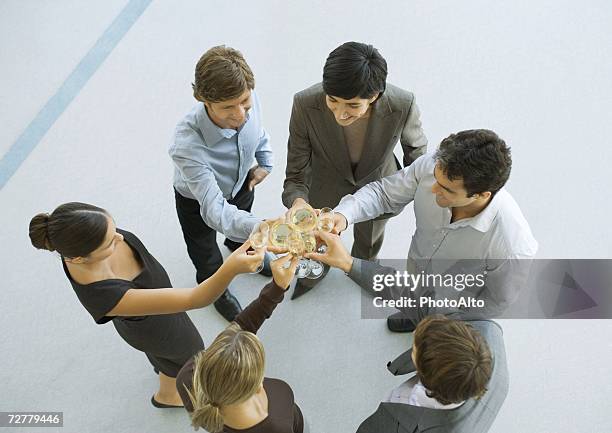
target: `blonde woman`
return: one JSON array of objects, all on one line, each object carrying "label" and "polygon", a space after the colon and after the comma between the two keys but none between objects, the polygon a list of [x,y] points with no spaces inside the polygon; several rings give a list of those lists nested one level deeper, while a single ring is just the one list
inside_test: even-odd
[{"label": "blonde woman", "polygon": [[[276,306],[281,302],[295,272],[298,260],[289,254],[272,262],[273,281],[263,288],[258,298],[240,313],[236,318],[215,340],[208,349],[199,353],[184,366],[177,377],[177,387],[186,408],[191,414],[192,424],[196,429],[201,427],[212,433],[304,433],[304,421],[301,411],[294,401],[293,392],[288,384],[281,380],[264,377],[265,355],[263,345],[255,334],[265,320],[270,317]],[[285,265],[291,260],[290,266]]]},{"label": "blonde woman", "polygon": [[263,250],[253,254],[247,253],[249,242],[238,248],[212,276],[193,288],[172,288],[170,280],[162,265],[150,254],[142,243],[134,234],[116,227],[115,222],[107,211],[89,204],[73,202],[61,205],[50,214],[38,214],[32,218],[29,228],[30,239],[35,248],[59,252],[63,268],[79,300],[97,324],[112,322],[118,333],[129,345],[145,353],[159,377],[160,389],[151,399],[152,404],[157,408],[182,407],[181,400],[176,390],[175,378],[185,362],[205,347],[201,337],[185,311],[210,305],[222,293],[236,274],[255,271],[263,259]]}]

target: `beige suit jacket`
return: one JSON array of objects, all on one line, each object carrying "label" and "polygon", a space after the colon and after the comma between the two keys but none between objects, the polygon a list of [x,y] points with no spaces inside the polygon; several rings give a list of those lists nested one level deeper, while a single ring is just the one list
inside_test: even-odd
[{"label": "beige suit jacket", "polygon": [[335,207],[342,197],[355,191],[370,182],[391,174],[401,168],[393,153],[394,149],[399,139],[403,150],[403,163],[405,167],[426,152],[427,140],[422,130],[419,111],[412,93],[392,85],[388,83],[384,93],[373,103],[362,156],[353,172],[342,128],[336,121],[332,113],[326,105],[324,92],[320,82],[296,94],[294,98],[290,124],[286,171],[282,199],[285,206],[290,207],[296,198],[303,198],[315,207]]}]

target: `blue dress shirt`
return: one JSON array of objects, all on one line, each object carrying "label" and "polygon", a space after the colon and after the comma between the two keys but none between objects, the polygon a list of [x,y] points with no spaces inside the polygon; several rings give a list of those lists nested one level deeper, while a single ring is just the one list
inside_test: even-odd
[{"label": "blue dress shirt", "polygon": [[175,166],[173,187],[184,197],[199,201],[201,217],[207,225],[234,241],[243,241],[247,239],[254,225],[261,220],[250,213],[239,209],[227,201],[237,194],[246,180],[250,169],[256,164],[270,172],[273,166],[273,156],[268,134],[261,125],[261,111],[257,95],[252,91],[252,107],[247,114],[247,121],[237,130],[220,128],[211,121],[203,103],[198,103],[178,124],[175,130],[174,139],[168,150]]}]

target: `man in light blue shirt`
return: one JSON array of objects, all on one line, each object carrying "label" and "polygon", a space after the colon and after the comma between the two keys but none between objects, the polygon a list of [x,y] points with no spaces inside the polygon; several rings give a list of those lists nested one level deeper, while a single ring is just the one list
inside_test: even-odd
[{"label": "man in light blue shirt", "polygon": [[[217,46],[207,51],[197,63],[193,88],[194,96],[199,102],[177,125],[169,153],[175,165],[174,184],[177,211],[189,255],[196,268],[196,277],[198,284],[212,275],[221,266],[223,259],[216,241],[216,232],[226,235],[225,245],[233,251],[246,240],[256,223],[262,220],[250,213],[254,198],[254,187],[271,172],[273,164],[273,157],[268,134],[262,127],[259,101],[254,91],[254,78],[251,70],[240,52],[226,46]],[[213,305],[229,322],[242,310],[235,296],[227,290]],[[265,266],[262,274],[270,275],[269,266]]]}]

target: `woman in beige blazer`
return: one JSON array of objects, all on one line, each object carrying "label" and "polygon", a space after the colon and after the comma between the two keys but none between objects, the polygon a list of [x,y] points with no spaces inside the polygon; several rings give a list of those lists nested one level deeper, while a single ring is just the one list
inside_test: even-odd
[{"label": "woman in beige blazer", "polygon": [[[288,144],[286,175],[282,197],[284,205],[289,208],[307,203],[316,208],[335,206],[343,196],[353,193],[366,184],[391,174],[402,167],[392,153],[399,139],[402,147],[404,168],[426,152],[427,140],[421,128],[420,114],[413,93],[387,83],[387,63],[374,46],[356,42],[346,42],[330,53],[323,70],[323,81],[294,95]],[[368,260],[375,260],[382,245],[386,221],[391,215],[384,215],[376,219],[355,225],[352,256]],[[292,299],[300,296],[314,286],[318,280],[298,280]]]}]

